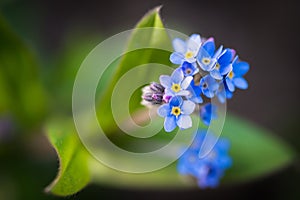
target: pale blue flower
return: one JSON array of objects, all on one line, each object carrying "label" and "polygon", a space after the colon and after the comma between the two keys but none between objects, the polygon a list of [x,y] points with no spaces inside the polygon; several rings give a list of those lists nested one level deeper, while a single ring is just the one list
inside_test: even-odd
[{"label": "pale blue flower", "polygon": [[207,75],[203,77],[200,81],[200,85],[202,92],[206,97],[210,98],[214,97],[215,92],[218,90],[219,84],[214,78],[209,75]]},{"label": "pale blue flower", "polygon": [[209,72],[213,70],[217,62],[218,57],[221,55],[223,47],[221,46],[216,52],[215,50],[215,46],[214,39],[212,38],[208,38],[201,47],[198,53],[197,58],[197,62],[202,70]]},{"label": "pale blue flower", "polygon": [[186,96],[190,94],[190,93],[187,89],[191,82],[193,78],[192,76],[184,77],[183,71],[180,69],[182,68],[178,68],[174,70],[171,76],[165,75],[161,75],[160,77],[160,81],[161,85],[165,87],[165,95],[168,96],[175,96],[177,95],[182,96]]},{"label": "pale blue flower", "polygon": [[192,120],[190,116],[191,115],[195,108],[195,104],[191,101],[187,100],[183,100],[180,96],[175,96],[170,99],[169,103],[161,105],[158,109],[157,111],[158,115],[165,118],[164,124],[164,128],[166,132],[170,132],[174,130],[177,126],[182,129],[186,129],[192,127]]},{"label": "pale blue flower", "polygon": [[180,65],[185,61],[192,63],[196,62],[196,57],[198,53],[199,49],[201,45],[201,40],[200,35],[196,34],[192,34],[187,40],[188,41],[185,41],[179,38],[175,38],[172,43],[173,47],[175,51],[170,56],[170,60],[172,63]]}]

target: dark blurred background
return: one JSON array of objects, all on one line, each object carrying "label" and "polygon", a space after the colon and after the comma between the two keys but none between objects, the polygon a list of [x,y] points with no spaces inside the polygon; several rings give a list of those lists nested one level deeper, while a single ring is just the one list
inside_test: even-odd
[{"label": "dark blurred background", "polygon": [[[233,99],[228,102],[228,109],[272,131],[300,152],[299,104],[299,78],[300,68],[298,55],[300,8],[296,0],[268,1],[235,1],[187,0],[183,1],[171,0],[167,1],[157,0],[91,1],[29,0],[25,1],[17,0],[3,0],[0,4],[2,13],[13,28],[25,41],[31,45],[42,63],[49,63],[44,66],[49,68],[54,67],[54,60],[60,57],[60,53],[65,49],[65,43],[79,35],[91,35],[91,40],[87,37],[86,41],[91,50],[101,40],[119,32],[132,28],[139,19],[149,10],[158,5],[163,5],[162,18],[167,28],[171,28],[187,34],[198,32],[204,37],[214,36],[217,44],[236,49],[241,58],[249,62],[252,68],[246,77],[250,84],[249,90],[236,92]],[[68,199],[87,199],[91,197],[97,198],[128,199],[136,198],[143,199],[194,199],[235,198],[252,199],[257,197],[279,199],[300,199],[299,185],[300,177],[299,162],[296,161],[294,165],[256,181],[239,185],[223,186],[216,190],[163,191],[139,191],[110,188],[92,185]],[[42,166],[39,161],[17,166],[5,160],[1,161],[2,171],[10,167],[25,171],[39,166],[39,170],[29,174],[35,185],[23,187],[20,186],[27,183],[27,176],[16,174],[12,176],[23,176],[22,184],[15,186],[8,181],[11,174],[7,171],[8,177],[0,177],[0,187],[13,191],[15,187],[20,187],[20,194],[9,194],[18,196],[31,197],[26,191],[39,192],[39,199],[56,199],[55,197],[43,194],[43,188],[54,178],[58,164],[53,162],[54,152],[52,157],[44,160]],[[26,161],[21,153],[18,159]],[[94,38],[99,36],[99,41],[95,42]]]}]

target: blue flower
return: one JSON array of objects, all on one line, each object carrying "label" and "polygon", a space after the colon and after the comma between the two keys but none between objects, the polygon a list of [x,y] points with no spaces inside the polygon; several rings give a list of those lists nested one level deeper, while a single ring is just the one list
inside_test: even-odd
[{"label": "blue flower", "polygon": [[192,80],[189,87],[188,88],[189,92],[190,90],[190,95],[187,96],[187,99],[192,101],[198,104],[202,103],[203,101],[202,96],[201,98],[202,91],[200,85],[195,85],[195,84],[194,80]]},{"label": "blue flower", "polygon": [[180,174],[185,175],[189,175],[195,177],[200,188],[205,188],[209,187],[213,188],[218,186],[220,180],[223,176],[225,171],[232,166],[232,161],[229,155],[228,156],[228,151],[230,147],[228,140],[221,138],[218,139],[216,144],[213,146],[212,150],[208,155],[203,158],[199,157],[200,150],[204,140],[205,136],[207,136],[207,142],[214,141],[217,139],[213,134],[209,133],[205,134],[207,131],[198,131],[192,144],[187,151],[185,151],[178,161],[177,169]]},{"label": "blue flower", "polygon": [[227,49],[229,48],[225,49],[217,59],[216,63],[212,70],[210,71],[210,75],[214,78],[218,80],[222,80],[223,78],[223,76],[227,75],[232,69],[232,67],[231,62],[234,56],[235,52],[233,49]]},{"label": "blue flower", "polygon": [[185,61],[184,63],[183,61],[183,63],[180,68],[181,68],[184,74],[184,76],[192,76],[196,74],[199,70],[196,65],[196,63],[192,63],[194,64]]},{"label": "blue flower", "polygon": [[176,68],[178,69],[175,69],[171,76],[165,75],[161,75],[160,78],[160,82],[163,87],[165,87],[165,95],[168,96],[175,96],[177,95],[182,96],[186,96],[190,94],[190,93],[187,89],[191,82],[193,78],[192,76],[184,77],[183,70],[182,72],[181,68]]},{"label": "blue flower", "polygon": [[192,125],[192,121],[190,116],[189,115],[193,112],[195,108],[195,104],[191,101],[187,100],[183,100],[180,96],[176,96],[171,98],[169,103],[161,105],[158,109],[157,111],[158,115],[165,118],[164,124],[164,128],[166,132],[170,132],[174,130],[177,126],[182,129],[186,129],[191,127]]},{"label": "blue flower", "polygon": [[214,97],[215,92],[218,90],[219,85],[217,81],[209,75],[207,75],[203,77],[200,81],[200,86],[203,93],[206,97],[210,98]]},{"label": "blue flower", "polygon": [[217,117],[217,107],[214,105],[210,103],[208,103],[206,104],[200,108],[200,117],[202,120],[204,124],[208,126],[210,124],[211,120],[216,119]]},{"label": "blue flower", "polygon": [[198,52],[201,45],[201,40],[200,35],[196,34],[192,34],[187,41],[183,41],[183,40],[179,38],[175,38],[172,43],[174,48],[175,52],[170,55],[170,61],[175,64],[181,64],[185,61],[192,63],[196,62],[196,57]]},{"label": "blue flower", "polygon": [[240,89],[246,89],[248,88],[248,84],[246,80],[243,77],[248,71],[250,67],[248,63],[246,62],[238,61],[238,56],[236,56],[232,64],[233,69],[231,70],[233,71],[229,72],[225,79],[226,85],[228,89],[230,92],[234,92],[236,87]]},{"label": "blue flower", "polygon": [[221,55],[223,47],[221,46],[215,53],[215,46],[214,39],[212,38],[210,38],[205,41],[205,42],[201,47],[198,53],[197,58],[197,62],[202,70],[210,72],[215,67],[217,60],[217,58]]}]

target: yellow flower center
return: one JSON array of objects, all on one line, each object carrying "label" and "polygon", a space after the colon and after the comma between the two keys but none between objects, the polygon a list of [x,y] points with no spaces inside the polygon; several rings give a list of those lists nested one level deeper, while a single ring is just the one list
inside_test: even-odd
[{"label": "yellow flower center", "polygon": [[181,109],[178,107],[172,107],[171,115],[172,114],[176,116],[176,117],[180,115],[181,113]]},{"label": "yellow flower center", "polygon": [[181,88],[179,84],[173,84],[171,88],[173,91],[177,93],[178,92],[182,89]]},{"label": "yellow flower center", "polygon": [[193,57],[194,56],[192,52],[191,51],[187,51],[189,52],[186,52],[185,57],[188,58],[188,59]]},{"label": "yellow flower center", "polygon": [[202,58],[202,63],[206,65],[210,64],[211,60],[208,58]]},{"label": "yellow flower center", "polygon": [[215,67],[218,71],[220,68],[220,64],[218,63],[217,62]]},{"label": "yellow flower center", "polygon": [[232,70],[228,75],[228,76],[231,80],[234,76],[234,74]]}]

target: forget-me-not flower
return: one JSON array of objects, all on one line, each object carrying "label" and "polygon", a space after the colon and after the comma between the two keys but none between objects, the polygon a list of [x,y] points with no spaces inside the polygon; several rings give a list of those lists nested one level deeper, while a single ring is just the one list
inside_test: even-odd
[{"label": "forget-me-not flower", "polygon": [[215,46],[214,39],[212,38],[210,38],[206,40],[202,46],[201,46],[197,56],[197,62],[202,70],[210,72],[215,67],[217,60],[217,58],[221,55],[223,47],[221,46],[216,52],[215,50]]},{"label": "forget-me-not flower", "polygon": [[217,59],[216,63],[212,70],[210,71],[210,75],[214,78],[218,80],[222,80],[223,78],[223,76],[227,75],[232,69],[232,67],[231,62],[234,56],[235,52],[233,49],[227,49],[229,48],[225,49]]},{"label": "forget-me-not flower", "polygon": [[225,81],[229,91],[232,92],[234,92],[235,88],[236,87],[240,89],[246,89],[248,88],[248,84],[246,80],[243,77],[248,71],[250,67],[248,63],[247,62],[239,61],[238,62],[238,57],[237,55],[232,63],[232,71],[227,74]]},{"label": "forget-me-not flower", "polygon": [[178,172],[183,175],[189,175],[196,178],[199,188],[205,188],[209,187],[213,188],[218,186],[220,180],[223,176],[225,171],[226,170],[231,167],[232,163],[232,158],[228,155],[228,151],[230,147],[229,141],[225,139],[221,138],[218,139],[216,144],[213,147],[211,152],[203,158],[200,158],[199,155],[200,150],[206,136],[208,137],[206,141],[207,142],[211,141],[216,139],[214,135],[210,133],[205,134],[207,131],[198,131],[190,148],[182,155],[178,161],[177,168]]},{"label": "forget-me-not flower", "polygon": [[193,77],[191,76],[184,77],[183,70],[182,72],[181,68],[178,68],[174,70],[171,76],[165,75],[161,75],[160,77],[160,81],[161,85],[165,87],[165,95],[168,96],[175,96],[177,95],[182,96],[186,96],[190,94],[190,93],[187,89],[190,84],[191,80],[192,82]]},{"label": "forget-me-not flower", "polygon": [[196,63],[191,63],[184,61],[181,66],[180,68],[181,68],[184,74],[184,76],[192,76],[196,74],[199,70],[196,65]]},{"label": "forget-me-not flower", "polygon": [[202,92],[206,97],[210,98],[214,97],[215,92],[218,90],[219,84],[214,78],[209,75],[207,75],[202,78],[201,77],[200,84],[200,85]]},{"label": "forget-me-not flower", "polygon": [[199,49],[201,45],[201,39],[200,35],[196,34],[193,34],[185,41],[179,38],[175,38],[172,43],[173,47],[175,51],[170,56],[170,61],[175,64],[181,64],[185,61],[192,63],[196,62],[196,57],[198,53]]},{"label": "forget-me-not flower", "polygon": [[170,132],[174,130],[177,126],[182,129],[186,129],[191,127],[192,125],[192,120],[190,116],[191,115],[195,108],[195,104],[191,101],[187,100],[183,100],[180,96],[175,96],[170,99],[169,103],[161,105],[158,109],[157,111],[158,115],[165,118],[164,124],[164,128],[166,132]]}]

